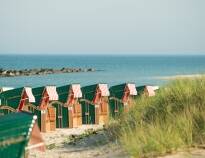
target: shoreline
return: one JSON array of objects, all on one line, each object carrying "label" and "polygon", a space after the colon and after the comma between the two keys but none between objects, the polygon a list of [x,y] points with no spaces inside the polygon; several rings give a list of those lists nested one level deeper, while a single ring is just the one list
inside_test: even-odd
[{"label": "shoreline", "polygon": [[160,76],[154,77],[155,79],[166,80],[171,80],[180,79],[193,78],[197,78],[204,77],[205,75],[205,74],[189,74],[185,75],[180,75],[166,76]]},{"label": "shoreline", "polygon": [[26,76],[32,76],[36,75],[38,76],[42,75],[57,74],[68,73],[72,73],[89,72],[93,72],[97,71],[93,68],[68,68],[64,67],[60,69],[46,68],[40,68],[26,69],[22,69],[18,70],[14,69],[1,69],[0,67],[0,77],[9,77]]}]

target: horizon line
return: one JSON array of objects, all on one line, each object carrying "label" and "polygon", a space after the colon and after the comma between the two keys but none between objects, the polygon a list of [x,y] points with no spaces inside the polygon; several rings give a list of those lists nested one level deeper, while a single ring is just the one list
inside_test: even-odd
[{"label": "horizon line", "polygon": [[195,53],[193,52],[187,53],[183,52],[185,53],[178,52],[172,53],[117,53],[119,54],[115,53],[94,53],[96,54],[92,53],[43,53],[37,52],[39,53],[0,53],[0,55],[25,55],[29,56],[30,55],[35,56],[33,55],[47,56],[45,55],[54,56],[70,56],[68,55],[73,56],[88,56],[86,55],[91,56],[156,56],[161,55],[166,56],[170,56],[175,55],[173,56],[182,55],[188,55],[186,56],[193,55],[205,55],[205,52],[199,52]]}]

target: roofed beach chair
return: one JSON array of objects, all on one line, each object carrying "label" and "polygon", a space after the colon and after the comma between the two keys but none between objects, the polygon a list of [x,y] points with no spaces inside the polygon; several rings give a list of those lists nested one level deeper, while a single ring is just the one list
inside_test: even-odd
[{"label": "roofed beach chair", "polygon": [[95,84],[93,85],[82,87],[82,92],[83,96],[81,100],[82,108],[82,118],[83,124],[99,124],[104,125],[108,123],[109,115],[109,107],[108,98],[110,94],[107,84]]},{"label": "roofed beach chair", "polygon": [[34,88],[32,89],[34,97],[35,97],[36,101],[33,105],[34,108],[33,111],[38,117],[38,123],[40,128],[42,132],[53,131],[55,131],[56,127],[56,108],[51,105],[51,102],[54,101],[58,101],[58,95],[56,90],[56,86],[44,86],[46,87],[42,87]]},{"label": "roofed beach chair", "polygon": [[33,95],[31,87],[23,87],[19,88],[13,89],[0,93],[1,106],[0,107],[0,114],[2,115],[7,114],[12,112],[25,111],[29,111],[29,104],[35,102],[35,99]]},{"label": "roofed beach chair", "polygon": [[110,87],[110,96],[109,101],[111,113],[111,115],[115,117],[115,116],[120,114],[122,111],[126,112],[130,109],[133,104],[134,100],[134,96],[138,95],[137,94],[137,91],[134,83],[125,83],[123,84],[117,85]]},{"label": "roofed beach chair", "polygon": [[69,84],[71,85],[60,86],[62,87],[57,87],[57,92],[60,100],[51,102],[51,105],[55,107],[56,109],[56,127],[59,128],[72,128],[77,127],[82,125],[82,112],[81,105],[79,100],[82,96],[82,94],[80,84]]}]

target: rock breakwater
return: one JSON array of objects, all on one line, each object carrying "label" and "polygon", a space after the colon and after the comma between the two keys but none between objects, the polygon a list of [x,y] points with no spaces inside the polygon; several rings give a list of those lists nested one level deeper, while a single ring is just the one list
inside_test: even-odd
[{"label": "rock breakwater", "polygon": [[70,73],[87,72],[92,72],[96,71],[95,69],[91,68],[68,68],[64,67],[60,69],[47,68],[31,69],[14,70],[16,69],[1,69],[0,67],[0,77],[7,77],[24,76],[41,75],[55,74],[66,73]]}]

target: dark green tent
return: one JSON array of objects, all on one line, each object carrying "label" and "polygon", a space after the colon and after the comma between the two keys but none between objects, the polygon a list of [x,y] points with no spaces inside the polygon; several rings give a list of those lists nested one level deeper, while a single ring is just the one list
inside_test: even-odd
[{"label": "dark green tent", "polygon": [[[51,103],[56,109],[56,127],[59,128],[77,127],[81,125],[82,123],[82,116],[81,105],[79,105],[79,103],[78,99],[82,97],[82,93],[80,88],[80,84],[69,84],[71,85],[60,86],[62,87],[57,87],[57,91],[59,98],[59,100]],[[77,117],[77,118],[75,117],[76,115]],[[79,115],[78,113],[79,111]]]},{"label": "dark green tent", "polygon": [[136,92],[135,84],[131,83],[125,83],[123,84],[117,85],[110,87],[110,99],[109,97],[110,112],[111,116],[115,117],[116,116],[120,114],[122,112],[128,110],[131,105],[133,100],[133,96],[137,95],[137,90]]},{"label": "dark green tent", "polygon": [[107,84],[93,84],[95,85],[86,86],[82,88],[82,92],[83,96],[81,100],[82,110],[82,123],[85,124],[104,124],[108,122],[109,109],[108,104],[108,99],[104,99],[106,98],[110,95],[109,92]]},{"label": "dark green tent", "polygon": [[13,112],[25,110],[27,111],[27,109],[26,105],[32,102],[35,102],[35,99],[32,93],[32,91],[30,87],[20,87],[22,88],[18,88],[6,91],[1,93],[0,95],[1,103],[0,112],[3,114],[7,114],[11,112]]},{"label": "dark green tent", "polygon": [[[0,157],[3,158],[21,158],[23,157],[25,153],[25,149],[27,146],[32,144],[33,145],[27,148],[41,147],[42,150],[46,150],[44,144],[40,135],[40,132],[35,123],[36,117],[31,114],[22,112],[18,112],[20,113],[14,113],[3,116],[0,117]],[[35,137],[32,136],[36,135],[35,136]],[[33,139],[32,141],[30,140]]]}]

